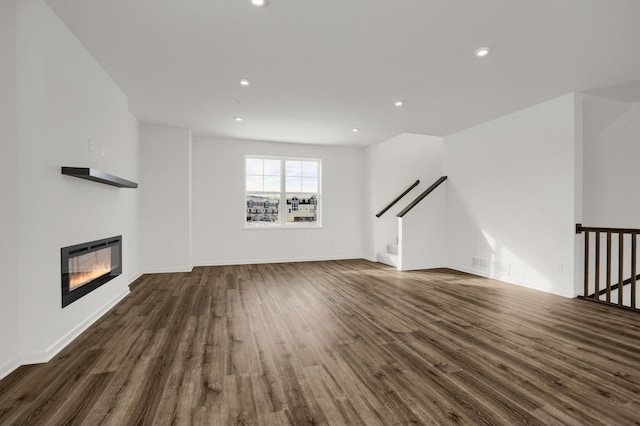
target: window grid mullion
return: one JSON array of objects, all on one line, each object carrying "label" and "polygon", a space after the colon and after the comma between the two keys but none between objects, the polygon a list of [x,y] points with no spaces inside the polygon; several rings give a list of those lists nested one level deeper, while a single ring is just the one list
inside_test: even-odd
[{"label": "window grid mullion", "polygon": [[285,184],[286,186],[286,174],[285,176],[286,170],[285,166],[286,164],[286,160],[282,159],[280,161],[280,171],[281,169],[280,178],[280,202],[281,206],[280,213],[280,227],[286,227],[286,216],[285,212],[286,208],[286,195],[285,193],[286,189]]}]

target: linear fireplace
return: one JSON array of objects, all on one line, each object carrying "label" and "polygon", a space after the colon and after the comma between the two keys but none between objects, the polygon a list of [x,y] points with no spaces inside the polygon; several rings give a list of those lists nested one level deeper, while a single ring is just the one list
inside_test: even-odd
[{"label": "linear fireplace", "polygon": [[104,239],[62,248],[61,255],[62,308],[91,292],[122,273],[122,235]]}]

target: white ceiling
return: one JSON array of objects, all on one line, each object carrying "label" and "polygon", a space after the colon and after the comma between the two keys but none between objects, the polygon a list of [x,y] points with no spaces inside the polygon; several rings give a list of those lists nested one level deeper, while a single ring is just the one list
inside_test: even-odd
[{"label": "white ceiling", "polygon": [[[267,8],[256,8],[246,0],[46,0],[128,96],[132,113],[141,121],[191,128],[195,134],[258,140],[364,146],[407,132],[443,136],[566,93],[610,86],[621,88],[640,79],[640,0],[272,0]],[[479,59],[472,54],[480,45],[492,48],[489,56]],[[249,78],[252,86],[240,87],[239,78]],[[397,98],[407,101],[402,109],[392,105]],[[243,116],[244,122],[234,122],[233,116]],[[362,129],[358,134],[351,131],[354,126]]]}]

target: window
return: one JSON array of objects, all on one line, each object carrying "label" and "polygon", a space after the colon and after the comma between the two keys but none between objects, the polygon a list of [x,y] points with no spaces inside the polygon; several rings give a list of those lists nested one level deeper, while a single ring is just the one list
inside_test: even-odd
[{"label": "window", "polygon": [[246,216],[245,227],[249,228],[264,227],[276,228],[289,227],[320,227],[321,171],[321,160],[315,159],[275,158],[246,156],[245,161],[245,206]]}]

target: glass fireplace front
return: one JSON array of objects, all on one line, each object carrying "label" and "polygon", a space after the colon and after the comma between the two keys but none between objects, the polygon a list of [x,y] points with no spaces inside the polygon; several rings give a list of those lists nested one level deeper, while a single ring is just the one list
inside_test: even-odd
[{"label": "glass fireplace front", "polygon": [[122,273],[122,235],[109,238],[62,248],[61,255],[62,303],[62,307],[66,306],[94,290]]}]

